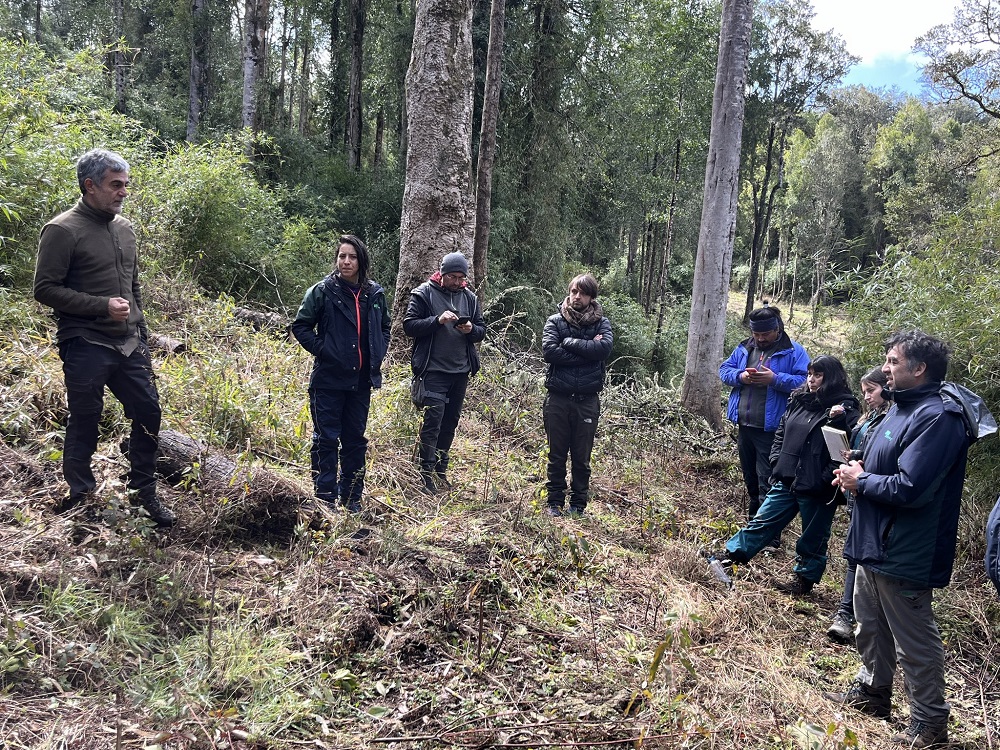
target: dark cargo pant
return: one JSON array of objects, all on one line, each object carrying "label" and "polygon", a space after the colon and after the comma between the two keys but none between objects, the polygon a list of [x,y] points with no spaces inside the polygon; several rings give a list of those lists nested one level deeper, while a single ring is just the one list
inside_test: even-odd
[{"label": "dark cargo pant", "polygon": [[546,488],[548,506],[562,508],[567,490],[566,475],[567,456],[571,456],[572,462],[570,492],[570,508],[582,511],[587,505],[591,472],[590,461],[600,413],[600,399],[597,394],[573,395],[550,391],[546,397],[543,409],[543,420],[549,447]]}]

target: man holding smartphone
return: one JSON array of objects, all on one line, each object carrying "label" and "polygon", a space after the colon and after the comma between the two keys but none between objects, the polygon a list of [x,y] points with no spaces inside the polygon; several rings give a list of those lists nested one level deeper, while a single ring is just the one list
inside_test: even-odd
[{"label": "man holding smartphone", "polygon": [[738,447],[741,469],[749,499],[748,520],[752,520],[770,487],[770,452],[777,428],[786,409],[790,393],[805,382],[810,357],[801,345],[791,340],[785,332],[780,310],[766,303],[749,315],[751,336],[739,344],[718,370],[722,382],[732,388],[728,403],[727,418],[738,425]]},{"label": "man holding smartphone", "polygon": [[412,290],[403,325],[404,332],[414,340],[411,364],[413,377],[423,377],[425,393],[423,421],[419,436],[419,452],[420,470],[424,490],[430,494],[437,494],[439,484],[448,487],[447,471],[449,464],[449,453],[460,417],[469,378],[479,370],[479,359],[475,344],[484,339],[486,330],[477,296],[467,287],[468,261],[461,252],[453,252],[444,256],[438,270],[424,283]]}]

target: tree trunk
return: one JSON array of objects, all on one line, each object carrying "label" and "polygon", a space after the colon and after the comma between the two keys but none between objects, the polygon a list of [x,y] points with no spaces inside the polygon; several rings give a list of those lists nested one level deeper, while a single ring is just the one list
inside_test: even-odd
[{"label": "tree trunk", "polygon": [[441,257],[450,252],[462,252],[468,258],[472,257],[475,207],[471,186],[472,83],[474,79],[471,36],[472,0],[428,0],[418,4],[410,66],[407,75],[408,146],[400,233],[401,242],[393,318],[393,340],[400,348],[406,344],[401,329],[410,291],[436,269]]},{"label": "tree trunk", "polygon": [[210,15],[206,10],[205,0],[192,0],[192,42],[189,75],[189,106],[186,136],[187,142],[195,142],[203,111],[205,96],[205,84],[210,33]]},{"label": "tree trunk", "polygon": [[115,38],[112,53],[112,70],[114,85],[114,94],[115,98],[114,111],[123,115],[127,114],[127,64],[123,39],[125,34],[124,27],[124,0],[113,0],[112,5],[113,22]]},{"label": "tree trunk", "polygon": [[477,292],[481,300],[485,298],[491,218],[492,176],[495,157],[501,87],[502,57],[504,41],[505,0],[491,0],[490,32],[487,55],[477,171],[476,218],[473,252],[473,269],[477,284]]},{"label": "tree trunk", "polygon": [[243,90],[241,120],[242,127],[256,130],[258,123],[258,117],[260,86],[265,60],[266,31],[268,16],[268,0],[246,0],[245,9],[246,14],[243,56]]},{"label": "tree trunk", "polygon": [[303,45],[301,69],[299,79],[299,91],[298,130],[299,135],[305,136],[307,131],[308,118],[309,114],[310,88],[310,81],[309,68],[311,56],[311,49],[308,35],[306,35],[306,40]]},{"label": "tree trunk", "polygon": [[351,62],[349,80],[347,142],[347,162],[350,169],[357,171],[361,169],[362,139],[362,122],[363,42],[366,18],[366,9],[364,0],[350,0],[350,36]]},{"label": "tree trunk", "polygon": [[376,127],[374,147],[373,166],[373,171],[379,171],[384,165],[384,149],[385,127],[385,106],[381,105],[376,115]]},{"label": "tree trunk", "polygon": [[717,374],[724,341],[725,321],[736,226],[740,155],[745,106],[745,87],[747,78],[752,11],[752,0],[724,0],[702,213],[693,285],[689,333],[681,400],[686,409],[705,418],[714,429],[722,430],[722,416],[720,410],[721,384]]}]

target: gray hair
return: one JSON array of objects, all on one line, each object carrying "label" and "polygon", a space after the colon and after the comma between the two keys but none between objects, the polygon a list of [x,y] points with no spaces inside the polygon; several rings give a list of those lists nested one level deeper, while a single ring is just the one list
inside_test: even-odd
[{"label": "gray hair", "polygon": [[119,154],[105,149],[93,149],[80,156],[76,163],[78,180],[81,193],[86,194],[85,181],[90,178],[95,184],[100,185],[107,172],[128,172],[130,167],[127,161]]}]

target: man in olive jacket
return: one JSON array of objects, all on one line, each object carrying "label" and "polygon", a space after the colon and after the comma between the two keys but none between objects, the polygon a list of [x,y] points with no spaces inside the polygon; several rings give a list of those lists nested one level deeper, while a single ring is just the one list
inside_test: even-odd
[{"label": "man in olive jacket", "polygon": [[856,679],[845,693],[827,693],[827,698],[879,717],[890,716],[892,688],[897,665],[903,670],[910,707],[910,727],[892,740],[913,749],[945,746],[950,707],[945,698],[945,660],[943,643],[932,612],[933,589],[949,585],[954,562],[961,497],[966,469],[969,438],[961,404],[940,393],[950,356],[947,344],[921,331],[903,331],[887,339],[884,368],[893,403],[875,436],[865,444],[862,462],[852,461],[834,472],[841,487],[856,494],[844,555],[858,565],[854,604],[859,627],[855,640],[863,663]]},{"label": "man in olive jacket", "polygon": [[566,467],[568,454],[572,459],[570,494],[570,513],[583,514],[589,497],[590,463],[600,412],[600,392],[604,386],[605,364],[611,352],[613,341],[611,325],[597,299],[598,285],[592,274],[584,274],[574,278],[570,283],[567,297],[560,306],[560,312],[550,317],[544,326],[542,343],[544,360],[549,364],[545,381],[548,392],[543,407],[543,419],[549,446],[546,489],[547,493],[547,512],[554,516],[562,516],[567,488]]},{"label": "man in olive jacket", "polygon": [[176,516],[158,501],[154,471],[161,411],[152,371],[139,283],[135,233],[130,222],[119,215],[129,186],[129,165],[120,155],[100,148],[86,153],[77,161],[77,176],[83,197],[70,209],[56,216],[41,230],[34,282],[34,299],[53,308],[57,322],[57,342],[65,377],[69,414],[64,441],[63,472],[71,493],[62,508],[66,510],[86,499],[97,487],[90,461],[97,445],[105,385],[119,399],[132,426],[127,451],[131,466],[128,483],[131,499],[145,508],[157,526],[172,526]]}]

